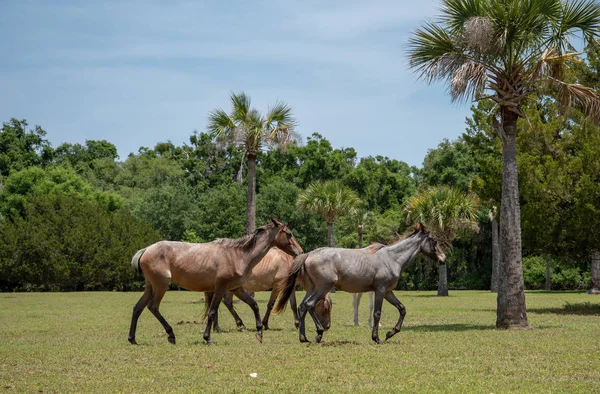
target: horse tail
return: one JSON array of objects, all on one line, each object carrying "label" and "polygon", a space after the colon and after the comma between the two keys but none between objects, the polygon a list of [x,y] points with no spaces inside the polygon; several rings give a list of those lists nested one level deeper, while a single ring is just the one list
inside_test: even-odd
[{"label": "horse tail", "polygon": [[145,248],[142,249],[136,252],[131,261],[131,264],[132,268],[136,273],[141,274],[143,273],[139,264],[141,257],[145,251],[147,249]]},{"label": "horse tail", "polygon": [[283,281],[277,285],[277,291],[280,293],[276,304],[273,310],[273,314],[278,314],[285,310],[288,301],[295,289],[296,283],[298,277],[303,278],[305,267],[304,269],[305,262],[308,257],[308,254],[301,254],[300,256],[296,257],[288,275],[287,281]]},{"label": "horse tail", "polygon": [[204,292],[204,309],[202,317],[204,321],[207,318],[209,310],[210,304],[211,304],[214,293],[212,292]]}]

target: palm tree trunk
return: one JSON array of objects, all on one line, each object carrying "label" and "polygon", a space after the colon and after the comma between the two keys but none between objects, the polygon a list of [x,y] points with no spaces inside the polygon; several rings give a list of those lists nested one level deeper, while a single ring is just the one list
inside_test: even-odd
[{"label": "palm tree trunk", "polygon": [[362,225],[359,225],[358,228],[358,240],[359,248],[362,249],[363,247],[363,232]]},{"label": "palm tree trunk", "polygon": [[255,223],[256,217],[256,155],[252,154],[247,154],[248,176],[248,184],[247,201],[246,224],[246,234],[250,234],[253,233],[256,227]]},{"label": "palm tree trunk", "polygon": [[439,271],[438,291],[437,294],[439,296],[448,296],[447,270],[447,265],[445,264],[441,264],[443,265],[438,265]]},{"label": "palm tree trunk", "polygon": [[529,327],[526,310],[522,264],[522,251],[519,194],[518,182],[517,149],[516,139],[517,135],[517,124],[518,116],[502,107],[503,148],[502,159],[503,163],[502,180],[502,193],[500,223],[500,238],[501,256],[499,282],[497,301],[497,328]]},{"label": "palm tree trunk", "polygon": [[498,292],[499,267],[501,258],[500,253],[499,236],[499,232],[498,223],[493,215],[491,215],[492,237],[492,267],[491,290],[493,292]]},{"label": "palm tree trunk", "polygon": [[545,290],[547,290],[547,291],[551,290],[551,274],[550,259],[548,258],[546,258],[546,270],[545,277],[546,275],[545,282]]},{"label": "palm tree trunk", "polygon": [[334,233],[333,222],[331,223],[327,223],[328,229],[328,246],[330,247],[334,247]]},{"label": "palm tree trunk", "polygon": [[596,249],[597,250],[593,250],[591,254],[592,264],[591,271],[592,269],[592,288],[588,292],[588,294],[600,294],[600,250]]}]

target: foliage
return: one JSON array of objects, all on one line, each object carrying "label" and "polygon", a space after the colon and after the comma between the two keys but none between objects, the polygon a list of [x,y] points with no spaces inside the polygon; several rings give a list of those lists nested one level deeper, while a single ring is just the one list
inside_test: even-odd
[{"label": "foliage", "polygon": [[12,170],[19,171],[31,166],[48,164],[52,160],[53,151],[49,142],[45,139],[46,131],[39,126],[35,126],[33,130],[27,130],[28,124],[26,120],[20,120],[12,118],[7,122],[3,122],[0,132],[0,178],[8,176]]},{"label": "foliage", "polygon": [[321,220],[305,211],[296,208],[296,202],[301,191],[297,186],[292,183],[279,178],[273,178],[269,183],[262,187],[260,192],[257,197],[257,217],[258,223],[267,223],[273,215],[278,216],[280,220],[284,221],[292,231],[300,244],[306,252],[322,246],[327,235],[327,231]]},{"label": "foliage", "polygon": [[297,202],[298,207],[306,211],[321,216],[329,224],[334,224],[338,217],[352,213],[355,210],[359,200],[355,193],[347,187],[336,181],[327,181],[323,182],[316,182],[312,184],[303,192],[299,196]]},{"label": "foliage", "polygon": [[411,169],[406,163],[392,160],[387,157],[378,156],[362,158],[354,170],[350,172],[343,179],[344,183],[352,189],[356,191],[364,206],[369,210],[374,212],[381,213],[391,208],[401,207],[408,197],[412,195],[415,191],[415,182],[411,175]]},{"label": "foliage", "polygon": [[35,195],[25,203],[23,216],[14,216],[12,221],[5,220],[0,222],[0,268],[1,276],[0,287],[4,290],[10,289],[31,290],[82,290],[126,288],[134,275],[128,262],[135,251],[157,240],[158,236],[147,224],[135,218],[125,209],[108,210],[106,205],[98,201],[81,199],[73,195],[55,194]]},{"label": "foliage", "polygon": [[246,200],[243,185],[231,182],[231,183],[217,186],[206,191],[199,195],[196,201],[196,206],[192,208],[187,214],[185,218],[185,229],[192,232],[195,236],[196,242],[209,242],[218,238],[238,238],[245,234],[245,212]]},{"label": "foliage", "polygon": [[439,243],[447,249],[451,248],[451,242],[456,236],[458,231],[462,230],[478,232],[477,219],[479,200],[475,195],[464,193],[456,188],[442,186],[422,189],[408,201],[404,208],[407,222],[414,224],[419,223],[423,223],[435,236]]},{"label": "foliage", "polygon": [[440,143],[436,149],[429,150],[423,162],[423,167],[419,174],[422,182],[427,185],[432,186],[447,185],[456,187],[465,192],[471,191],[473,181],[480,169],[478,165],[477,160],[470,147],[461,137],[455,141],[451,142],[445,139]]}]

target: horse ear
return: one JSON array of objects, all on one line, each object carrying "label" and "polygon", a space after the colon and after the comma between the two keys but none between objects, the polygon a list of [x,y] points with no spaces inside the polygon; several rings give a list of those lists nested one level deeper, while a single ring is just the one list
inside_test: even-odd
[{"label": "horse ear", "polygon": [[420,222],[417,226],[417,231],[424,232],[429,232],[423,223]]},{"label": "horse ear", "polygon": [[279,226],[283,223],[281,223],[276,215],[273,215],[271,219],[273,224],[277,226]]}]

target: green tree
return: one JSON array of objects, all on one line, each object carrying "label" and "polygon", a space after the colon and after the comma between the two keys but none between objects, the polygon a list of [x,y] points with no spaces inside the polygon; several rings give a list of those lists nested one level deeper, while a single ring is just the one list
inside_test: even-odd
[{"label": "green tree", "polygon": [[9,122],[4,122],[0,131],[0,176],[8,176],[12,169],[18,171],[32,166],[45,165],[51,161],[53,153],[50,143],[45,139],[46,131],[39,126],[35,126],[33,130],[27,130],[28,124],[26,120],[18,120],[12,117]]},{"label": "green tree", "polygon": [[414,193],[416,189],[415,182],[411,175],[411,169],[406,163],[380,156],[368,157],[361,159],[358,165],[343,178],[343,182],[351,188],[356,191],[359,197],[368,210],[379,213],[393,207],[401,207],[405,200]]},{"label": "green tree", "polygon": [[231,182],[227,184],[222,184],[201,193],[198,197],[193,208],[185,214],[185,228],[188,233],[188,240],[193,235],[196,242],[209,242],[219,238],[235,238],[244,235],[244,220],[245,202],[243,186],[240,184]]},{"label": "green tree", "polygon": [[219,141],[228,144],[241,145],[248,168],[248,185],[246,219],[246,231],[249,235],[255,230],[256,211],[256,160],[261,148],[275,146],[284,147],[292,140],[295,121],[293,117],[291,107],[281,101],[268,109],[265,116],[261,115],[259,111],[251,107],[250,97],[244,93],[238,94],[231,93],[231,100],[232,109],[230,114],[221,109],[214,110],[209,116],[208,129]]},{"label": "green tree", "polygon": [[429,150],[423,161],[423,167],[420,173],[421,178],[421,182],[429,186],[449,185],[457,187],[466,192],[470,190],[474,179],[477,175],[479,171],[476,159],[469,147],[461,137],[454,141],[450,141],[446,139],[439,143],[437,148]]},{"label": "green tree", "polygon": [[355,210],[359,200],[355,193],[347,187],[342,185],[339,181],[326,181],[322,182],[316,182],[312,184],[303,192],[298,196],[297,205],[299,208],[320,216],[325,219],[328,227],[328,247],[334,247],[334,224],[339,217],[350,214]]},{"label": "green tree", "polygon": [[[478,232],[477,219],[479,199],[472,194],[467,194],[454,187],[441,186],[422,189],[408,201],[404,209],[407,221],[412,224],[423,223],[433,233],[440,244],[445,250],[450,250],[454,239],[460,230]],[[447,266],[442,264],[439,268],[440,278],[438,288],[438,296],[448,296],[447,271]]]},{"label": "green tree", "polygon": [[566,84],[562,79],[565,68],[578,55],[568,51],[572,46],[569,41],[575,31],[580,31],[587,41],[594,41],[600,30],[600,5],[591,0],[567,2],[559,0],[444,0],[440,17],[437,23],[428,23],[410,38],[410,65],[429,81],[440,79],[448,82],[453,100],[487,94],[498,106],[499,121],[494,115],[494,128],[502,140],[503,158],[502,200],[500,218],[500,237],[502,260],[498,296],[497,327],[528,327],[523,280],[517,154],[518,119],[526,117],[521,107],[532,94],[550,86],[556,89],[557,97],[566,107],[575,101],[580,102],[588,112],[600,115],[599,95],[594,91],[579,84]]},{"label": "green tree", "polygon": [[301,191],[297,186],[290,182],[280,178],[270,178],[268,182],[264,182],[257,196],[257,219],[259,223],[267,223],[273,215],[278,216],[280,220],[284,221],[293,232],[298,241],[305,251],[309,251],[318,247],[322,246],[322,241],[327,235],[327,230],[323,222],[316,217],[303,210],[297,209],[296,202]]}]

